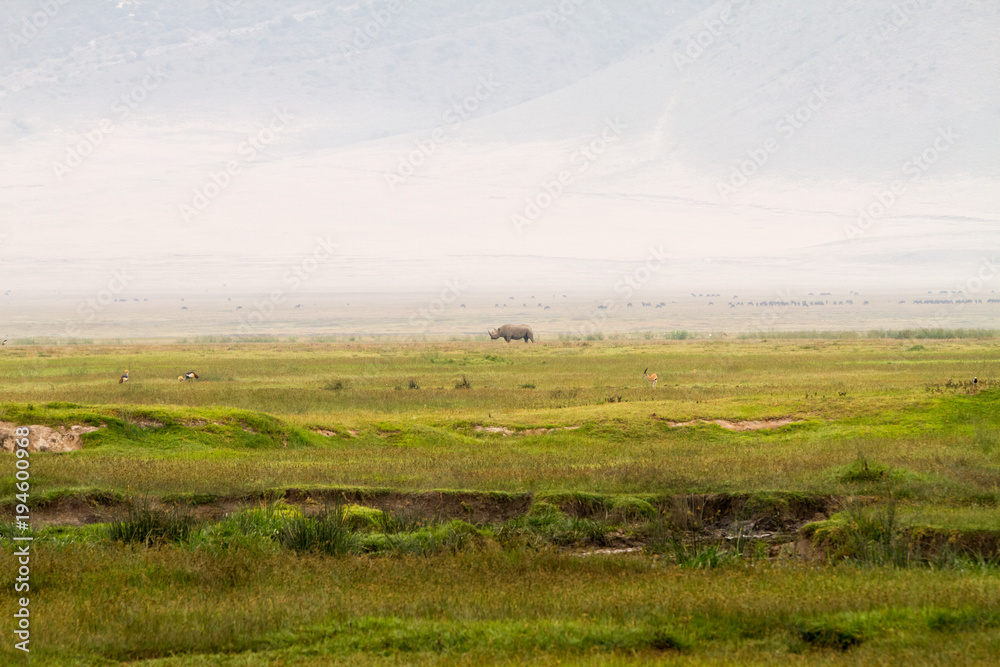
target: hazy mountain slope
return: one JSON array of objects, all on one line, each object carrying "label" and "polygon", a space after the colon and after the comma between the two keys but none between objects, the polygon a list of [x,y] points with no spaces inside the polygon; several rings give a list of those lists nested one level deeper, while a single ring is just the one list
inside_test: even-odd
[{"label": "hazy mountain slope", "polygon": [[[317,289],[415,289],[459,275],[530,284],[537,280],[612,289],[611,272],[642,265],[657,248],[671,257],[649,280],[650,289],[691,281],[785,283],[813,278],[905,284],[952,283],[975,273],[985,252],[1000,247],[998,213],[1000,7],[986,0],[698,2],[415,0],[406,2],[124,1],[64,4],[28,39],[38,2],[14,0],[0,22],[0,193],[3,279],[40,289],[61,286],[76,269],[75,287],[85,292],[105,283],[115,267],[130,266],[145,287],[199,284],[196,257],[218,257],[229,282],[263,285],[259,266],[287,267],[313,251],[320,237],[338,242],[338,259],[312,278]],[[62,268],[25,278],[41,257]],[[87,148],[77,167],[59,169]]]},{"label": "hazy mountain slope", "polygon": [[[657,1],[639,0],[615,4],[566,0],[571,12],[560,12],[558,3],[443,0],[356,2],[221,0],[211,3],[194,0],[125,2],[102,0],[90,3],[66,3],[31,40],[3,40],[8,62],[0,61],[3,88],[4,128],[9,136],[23,136],[26,130],[77,124],[107,114],[110,106],[129,85],[140,82],[147,67],[160,66],[167,77],[161,94],[143,104],[142,113],[156,119],[224,123],[258,115],[276,105],[286,106],[326,131],[324,139],[333,144],[418,128],[437,122],[442,110],[471,93],[480,76],[493,76],[504,85],[487,103],[490,111],[542,95],[590,74],[639,47],[657,40],[664,29],[707,2],[683,2],[667,13]],[[18,37],[39,6],[34,0],[13,0],[0,30]]]}]

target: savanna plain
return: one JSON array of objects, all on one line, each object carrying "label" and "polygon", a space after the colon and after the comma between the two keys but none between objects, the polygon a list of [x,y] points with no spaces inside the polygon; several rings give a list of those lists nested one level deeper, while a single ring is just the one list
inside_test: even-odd
[{"label": "savanna plain", "polygon": [[[913,333],[670,340],[658,334],[602,340],[481,341],[203,339],[185,343],[55,345],[15,340],[0,353],[0,419],[6,427],[50,428],[72,446],[30,453],[31,579],[31,663],[56,665],[709,664],[996,664],[1000,644],[1000,337],[990,332]],[[24,662],[13,635],[18,565],[14,540],[18,490],[14,454],[0,452],[0,610],[3,663]]]}]

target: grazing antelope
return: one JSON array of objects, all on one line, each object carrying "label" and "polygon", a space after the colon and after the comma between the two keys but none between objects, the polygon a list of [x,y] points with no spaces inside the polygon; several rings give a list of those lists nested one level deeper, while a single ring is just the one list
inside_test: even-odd
[{"label": "grazing antelope", "polygon": [[129,380],[129,371],[127,368],[125,372],[119,379],[119,384],[130,381]]},{"label": "grazing antelope", "polygon": [[655,373],[651,374],[647,374],[648,368],[643,371],[643,376],[650,384],[654,389],[657,381],[657,374]]}]

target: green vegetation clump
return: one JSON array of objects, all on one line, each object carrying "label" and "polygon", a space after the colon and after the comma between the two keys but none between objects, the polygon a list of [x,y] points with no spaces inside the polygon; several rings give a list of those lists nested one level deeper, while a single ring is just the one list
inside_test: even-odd
[{"label": "green vegetation clump", "polygon": [[887,467],[876,463],[872,463],[862,456],[853,463],[847,469],[840,477],[840,481],[844,483],[869,483],[885,481],[888,478],[890,471]]},{"label": "green vegetation clump", "polygon": [[830,649],[846,651],[859,645],[866,640],[864,633],[856,628],[833,621],[817,621],[797,627],[797,633],[800,639],[812,647],[822,649]]},{"label": "green vegetation clump", "polygon": [[152,509],[145,503],[128,505],[125,515],[109,523],[105,528],[105,534],[110,541],[148,545],[169,542],[182,542],[190,537],[195,522],[193,517],[176,509],[168,511],[157,511]]},{"label": "green vegetation clump", "polygon": [[343,506],[340,510],[343,517],[343,522],[346,527],[355,530],[370,528],[384,528],[388,525],[389,517],[384,511],[354,504]]},{"label": "green vegetation clump", "polygon": [[624,521],[635,521],[643,519],[653,519],[657,514],[657,509],[647,500],[633,496],[617,496],[610,504],[610,514],[613,518],[617,518]]},{"label": "green vegetation clump", "polygon": [[935,328],[921,328],[919,329],[887,330],[872,330],[866,333],[868,338],[900,339],[945,339],[994,338],[1000,334],[997,330],[983,329],[957,329]]},{"label": "green vegetation clump", "polygon": [[928,611],[926,622],[928,628],[936,632],[946,633],[967,632],[1000,628],[1000,612],[987,612],[980,609],[964,608],[955,610],[949,609],[936,609]]},{"label": "green vegetation clump", "polygon": [[342,556],[352,551],[356,544],[356,537],[347,525],[342,512],[337,509],[333,511],[325,511],[320,515],[312,517],[300,515],[283,518],[276,537],[279,544],[283,547],[294,551],[318,553],[333,556]]},{"label": "green vegetation clump", "polygon": [[589,545],[604,546],[608,544],[612,526],[610,522],[567,515],[554,501],[537,500],[525,515],[508,520],[493,531],[500,544],[510,547],[523,547],[542,548],[549,545],[568,546],[574,545],[579,546]]}]

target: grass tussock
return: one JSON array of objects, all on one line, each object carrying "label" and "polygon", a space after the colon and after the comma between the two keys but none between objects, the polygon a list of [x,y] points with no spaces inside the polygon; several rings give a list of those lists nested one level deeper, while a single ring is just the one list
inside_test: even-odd
[{"label": "grass tussock", "polygon": [[848,467],[840,477],[840,481],[846,484],[867,484],[885,481],[889,477],[890,469],[883,465],[868,461],[864,456],[860,456],[857,460]]},{"label": "grass tussock", "polygon": [[112,521],[105,528],[105,536],[113,542],[134,543],[147,546],[171,542],[182,542],[187,540],[191,535],[195,522],[194,518],[183,510],[175,507],[168,510],[153,510],[147,501],[128,504],[123,516]]},{"label": "grass tussock", "polygon": [[335,508],[331,511],[327,510],[316,516],[295,515],[283,517],[276,536],[279,544],[286,549],[299,552],[312,552],[335,556],[343,556],[355,549],[355,537],[341,508]]}]

